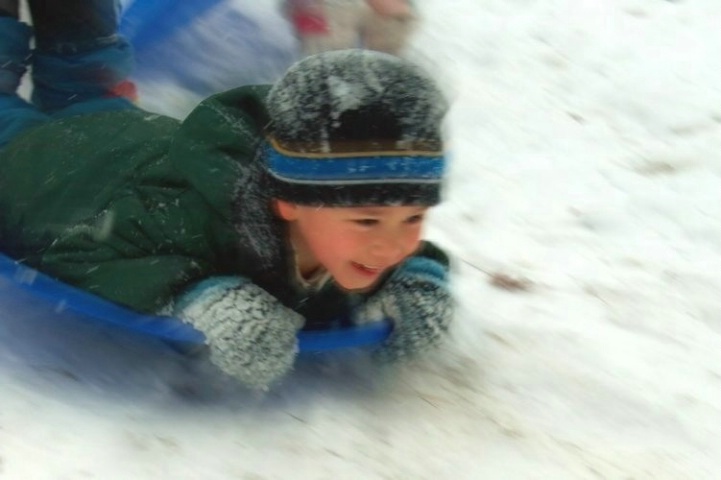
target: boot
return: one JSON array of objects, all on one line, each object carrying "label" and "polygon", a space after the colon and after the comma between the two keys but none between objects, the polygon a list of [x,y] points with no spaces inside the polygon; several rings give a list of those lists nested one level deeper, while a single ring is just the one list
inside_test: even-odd
[{"label": "boot", "polygon": [[0,16],[6,16],[15,18],[19,18],[19,0],[0,0]]},{"label": "boot", "polygon": [[117,30],[119,6],[117,0],[29,0],[30,13],[32,17],[37,49],[41,51],[49,51],[59,53],[77,53],[112,43],[117,40]]},{"label": "boot", "polygon": [[32,35],[32,31],[30,27],[9,15],[4,15],[0,17],[0,94],[4,94],[15,95],[17,89],[20,83],[22,77],[25,73],[31,56],[30,47],[30,40]]},{"label": "boot", "polygon": [[[89,105],[100,100],[119,97],[130,98],[133,92],[127,81],[134,64],[131,46],[117,32],[119,8],[118,0],[28,0],[29,7],[35,33],[35,49],[32,62],[32,77],[34,89],[30,99],[42,112],[53,113],[83,104]],[[104,102],[104,109],[113,102]],[[100,107],[94,107],[96,112]]]}]

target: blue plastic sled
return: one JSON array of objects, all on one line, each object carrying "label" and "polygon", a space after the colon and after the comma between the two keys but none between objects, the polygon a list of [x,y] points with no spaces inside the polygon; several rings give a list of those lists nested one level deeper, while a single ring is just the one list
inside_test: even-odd
[{"label": "blue plastic sled", "polygon": [[120,31],[137,48],[144,49],[150,47],[162,41],[181,29],[188,26],[195,20],[202,17],[205,13],[223,2],[223,0],[137,0],[130,2],[122,2],[130,4],[122,11]]},{"label": "blue plastic sled", "polygon": [[182,87],[202,97],[245,84],[273,83],[298,57],[297,41],[292,29],[275,2],[260,2],[253,0],[124,0],[119,31],[134,47],[136,67],[133,79],[141,86],[146,83],[167,83]]},{"label": "blue plastic sled", "polygon": [[[28,309],[43,309],[57,315],[59,320],[66,318],[79,316],[102,326],[123,329],[187,348],[202,345],[205,339],[202,333],[176,318],[138,313],[71,286],[55,280],[0,253],[0,287],[4,282],[29,293],[33,300],[26,305]],[[306,353],[320,352],[339,349],[365,347],[380,343],[388,337],[392,329],[390,321],[383,321],[364,325],[326,330],[301,331],[298,335],[300,351]]]}]

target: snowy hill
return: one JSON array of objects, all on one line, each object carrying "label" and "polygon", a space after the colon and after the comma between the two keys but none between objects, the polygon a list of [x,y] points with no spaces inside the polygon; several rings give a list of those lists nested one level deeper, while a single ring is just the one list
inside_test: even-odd
[{"label": "snowy hill", "polygon": [[[470,479],[527,480],[532,479],[713,480],[721,467],[721,302],[721,35],[721,4],[715,0],[678,1],[604,0],[418,0],[424,20],[408,55],[434,70],[454,102],[448,125],[453,158],[447,201],[433,213],[428,235],[455,255],[454,282],[460,306],[450,341],[436,357],[392,371],[379,371],[358,355],[306,359],[282,386],[264,397],[251,395],[227,383],[207,366],[160,347],[79,325],[60,325],[51,318],[34,318],[0,286],[0,478],[9,480],[62,479]],[[182,112],[188,100],[185,91],[165,85],[168,113]],[[157,91],[158,85],[141,84],[141,91]],[[218,65],[217,78],[228,78]]]}]

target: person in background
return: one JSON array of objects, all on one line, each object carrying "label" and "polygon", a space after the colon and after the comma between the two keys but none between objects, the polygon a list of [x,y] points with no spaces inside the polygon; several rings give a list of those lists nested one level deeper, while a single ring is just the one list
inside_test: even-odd
[{"label": "person in background", "polygon": [[287,15],[293,25],[304,55],[310,55],[326,51],[353,48],[363,48],[398,55],[406,45],[418,21],[415,11],[409,0],[288,0],[285,5]]}]

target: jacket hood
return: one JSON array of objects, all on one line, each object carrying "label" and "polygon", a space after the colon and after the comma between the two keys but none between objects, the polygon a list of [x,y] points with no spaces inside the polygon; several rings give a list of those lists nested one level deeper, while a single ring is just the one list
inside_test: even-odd
[{"label": "jacket hood", "polygon": [[266,177],[260,156],[260,145],[263,139],[263,133],[269,119],[264,103],[270,86],[248,86],[238,88],[209,97],[198,105],[183,122],[172,142],[169,153],[170,159],[192,186],[203,198],[218,217],[218,222],[233,225],[239,235],[237,248],[241,250],[241,258],[257,258],[257,264],[244,266],[254,270],[254,275],[271,277],[280,268],[287,268],[287,255],[284,240],[285,225],[272,213],[269,189],[265,187]]}]

